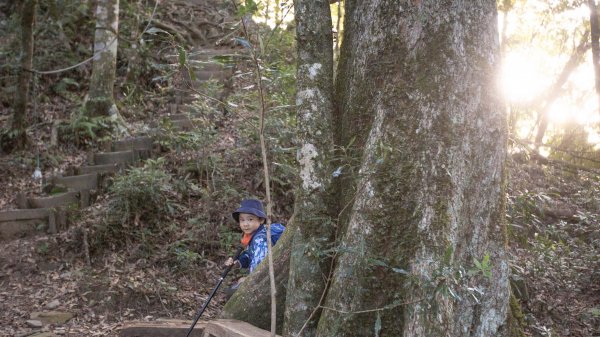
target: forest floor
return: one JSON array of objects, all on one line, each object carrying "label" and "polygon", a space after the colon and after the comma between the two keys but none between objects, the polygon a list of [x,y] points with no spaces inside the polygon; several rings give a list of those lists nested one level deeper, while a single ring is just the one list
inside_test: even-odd
[{"label": "forest floor", "polygon": [[[123,251],[107,252],[91,266],[87,266],[82,252],[72,249],[79,246],[79,226],[55,235],[41,235],[2,243],[0,254],[0,319],[3,323],[0,329],[1,336],[25,336],[37,331],[26,324],[33,312],[56,310],[70,313],[75,317],[65,324],[47,325],[44,329],[57,335],[78,336],[114,336],[123,322],[134,320],[150,321],[162,318],[190,319],[205,300],[215,284],[221,271],[219,266],[227,252],[222,252],[199,264],[192,265],[188,270],[175,272],[167,266],[153,264],[143,259],[132,261],[123,258]],[[591,175],[570,173],[558,168],[531,163],[513,163],[510,168],[509,223],[513,223],[510,230],[510,253],[513,277],[521,290],[526,289],[526,293],[519,296],[527,326],[527,336],[567,336],[586,337],[599,336],[600,282],[600,267],[598,259],[600,236],[600,216],[597,211],[600,182]],[[218,292],[202,319],[216,318],[225,300],[223,294]],[[512,221],[511,217],[528,217],[527,223],[519,220]],[[29,172],[23,172],[21,179],[28,179]]]},{"label": "forest floor", "polygon": [[[0,336],[28,336],[43,333],[47,336],[115,336],[123,323],[132,320],[151,321],[161,318],[191,319],[216,284],[224,259],[232,252],[222,249],[207,249],[200,258],[174,269],[169,261],[131,252],[140,249],[139,245],[99,247],[92,251],[92,263],[88,266],[82,242],[84,231],[92,226],[100,211],[107,206],[108,201],[101,196],[93,206],[79,213],[71,227],[57,234],[33,236],[0,243]],[[600,331],[600,180],[597,174],[584,171],[575,172],[558,165],[510,158],[508,168],[508,200],[509,248],[514,286],[520,289],[519,298],[523,311],[527,336],[548,336],[599,337]],[[36,156],[30,150],[1,156],[0,161],[0,210],[14,207],[15,194],[22,190],[35,191],[40,187],[31,178]],[[226,157],[230,147],[238,145],[246,130],[239,127],[248,116],[233,114],[217,117],[218,127],[214,128],[217,147],[202,152],[204,156]],[[233,205],[225,203],[236,198],[224,198],[222,203],[212,201],[208,207],[200,199],[192,199],[178,216],[169,219],[185,229],[191,217],[204,217],[224,221]],[[84,162],[88,151],[62,142],[58,147],[51,149],[41,146],[45,162],[53,161],[52,171],[59,172]],[[65,323],[47,324],[41,328],[31,327],[32,313],[49,311],[62,312],[74,316]],[[217,317],[225,301],[223,293],[219,291],[203,316],[203,320]],[[239,153],[239,157],[223,161],[221,170],[231,163],[258,162],[255,148]],[[34,133],[34,144],[46,144],[50,137],[50,125],[42,121]],[[157,109],[159,115],[168,113],[163,100],[148,97],[144,110]],[[183,163],[187,158],[199,154],[183,151],[175,151],[165,154],[172,163]],[[237,76],[233,85],[234,93],[248,87],[247,77]],[[10,109],[0,109],[0,127],[7,127]],[[134,119],[138,125],[150,124],[156,115],[145,116],[141,114]],[[291,207],[289,200],[281,198],[277,209],[285,210]],[[251,181],[251,186],[237,186],[243,189],[259,188],[261,184]],[[70,107],[55,108],[51,111],[68,111]],[[168,248],[157,244],[154,249],[163,250]],[[43,118],[53,118],[50,112]],[[234,167],[242,170],[248,167]]]}]

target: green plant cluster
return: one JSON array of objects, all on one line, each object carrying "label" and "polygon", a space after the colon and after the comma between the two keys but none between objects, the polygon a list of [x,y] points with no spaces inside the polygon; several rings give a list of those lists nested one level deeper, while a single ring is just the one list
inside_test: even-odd
[{"label": "green plant cluster", "polygon": [[156,242],[160,236],[169,232],[168,219],[176,213],[178,207],[174,193],[173,178],[164,168],[165,162],[161,159],[148,160],[144,166],[129,169],[125,174],[116,177],[109,188],[110,198],[109,204],[102,215],[102,220],[98,225],[98,238],[101,242],[121,244],[133,242],[149,243]]},{"label": "green plant cluster", "polygon": [[111,133],[116,123],[115,121],[106,116],[99,116],[91,117],[83,114],[80,114],[67,123],[60,126],[59,133],[62,141],[75,144],[77,146],[90,146],[98,142],[106,141],[111,138]]}]

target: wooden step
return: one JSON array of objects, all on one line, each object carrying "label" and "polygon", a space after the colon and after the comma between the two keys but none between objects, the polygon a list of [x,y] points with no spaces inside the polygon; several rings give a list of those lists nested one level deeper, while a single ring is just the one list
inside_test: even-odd
[{"label": "wooden step", "polygon": [[[256,327],[248,323],[242,321],[230,319],[219,319],[206,322],[198,321],[190,336],[203,337],[270,337],[270,332]],[[170,320],[159,320],[151,322],[125,322],[119,332],[119,337],[162,337],[185,336],[191,325],[192,321]]]},{"label": "wooden step", "polygon": [[199,70],[195,71],[196,76],[196,80],[197,82],[201,82],[211,80],[216,80],[218,81],[223,80],[230,76],[231,76],[232,72],[231,71],[221,70],[206,70],[202,69],[204,70]]},{"label": "wooden step", "polygon": [[268,337],[271,335],[269,331],[264,330],[242,321],[230,319],[218,319],[207,322],[203,337]]},{"label": "wooden step", "polygon": [[[176,114],[172,114],[162,117],[161,121],[167,120],[172,126],[175,130],[184,131],[188,131],[194,128],[193,121],[190,119],[189,114],[183,113]],[[156,121],[150,122],[150,127],[157,128],[160,124]],[[161,137],[157,133],[156,136]]]},{"label": "wooden step", "polygon": [[62,185],[66,187],[71,190],[77,191],[86,190],[93,190],[98,188],[98,184],[99,180],[97,173],[86,174],[73,176],[62,177],[56,176],[51,179],[51,184],[56,185]]},{"label": "wooden step", "polygon": [[138,150],[152,150],[154,145],[154,140],[150,137],[144,136],[142,137],[137,137],[116,141],[112,143],[112,151],[117,151]]},{"label": "wooden step", "polygon": [[226,66],[221,63],[214,61],[192,61],[192,64],[197,70],[204,71],[218,72],[225,71],[231,67]]},{"label": "wooden step", "polygon": [[72,204],[79,205],[79,199],[80,193],[77,191],[71,191],[47,197],[35,198],[29,198],[27,199],[29,207],[34,208],[54,208],[56,207],[72,205]]},{"label": "wooden step", "polygon": [[113,152],[95,153],[93,156],[93,164],[97,165],[116,164],[121,164],[134,163],[139,159],[135,150],[129,150],[127,151],[119,151]]},{"label": "wooden step", "polygon": [[247,51],[240,49],[213,49],[201,48],[197,48],[192,50],[189,54],[189,59],[194,60],[209,60],[220,57],[227,57],[233,59],[244,57]]},{"label": "wooden step", "polygon": [[119,171],[120,167],[118,164],[106,164],[102,165],[81,166],[76,169],[77,174],[82,175],[93,173],[103,174],[106,173],[115,173]]},{"label": "wooden step", "polygon": [[190,118],[188,114],[184,113],[179,113],[177,114],[171,114],[167,116],[171,121],[188,120],[190,120]]},{"label": "wooden step", "polygon": [[40,225],[46,225],[49,233],[56,233],[57,229],[56,220],[57,220],[55,210],[46,208],[41,208],[39,209],[23,209],[4,211],[0,212],[0,240],[8,240],[33,234],[37,232]]},{"label": "wooden step", "polygon": [[0,212],[0,222],[7,221],[25,220],[38,219],[44,219],[54,212],[50,209],[18,209],[16,210],[12,210],[4,211]]},{"label": "wooden step", "polygon": [[[145,322],[135,321],[129,322],[125,322],[119,331],[119,337],[162,337],[185,336],[191,325],[192,321],[176,320],[156,320],[158,321]],[[198,322],[190,335],[194,337],[202,337],[204,332],[205,322]]]}]

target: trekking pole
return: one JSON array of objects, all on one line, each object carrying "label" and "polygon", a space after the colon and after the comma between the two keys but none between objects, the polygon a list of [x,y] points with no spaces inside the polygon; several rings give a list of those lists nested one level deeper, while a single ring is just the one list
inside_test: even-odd
[{"label": "trekking pole", "polygon": [[216,292],[222,283],[224,279],[233,266],[244,248],[241,245],[236,251],[234,259],[234,263],[226,268],[221,275],[216,286],[215,287],[204,304],[196,315],[193,322],[188,331],[186,337],[189,337],[199,319],[214,296]]}]

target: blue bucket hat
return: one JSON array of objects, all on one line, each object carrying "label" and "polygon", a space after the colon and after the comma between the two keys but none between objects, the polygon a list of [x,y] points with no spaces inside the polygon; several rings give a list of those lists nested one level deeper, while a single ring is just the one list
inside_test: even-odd
[{"label": "blue bucket hat", "polygon": [[242,201],[240,207],[236,211],[232,213],[232,216],[236,222],[239,222],[239,214],[241,213],[252,214],[260,218],[266,219],[267,217],[263,209],[261,201],[254,199],[247,199]]}]

